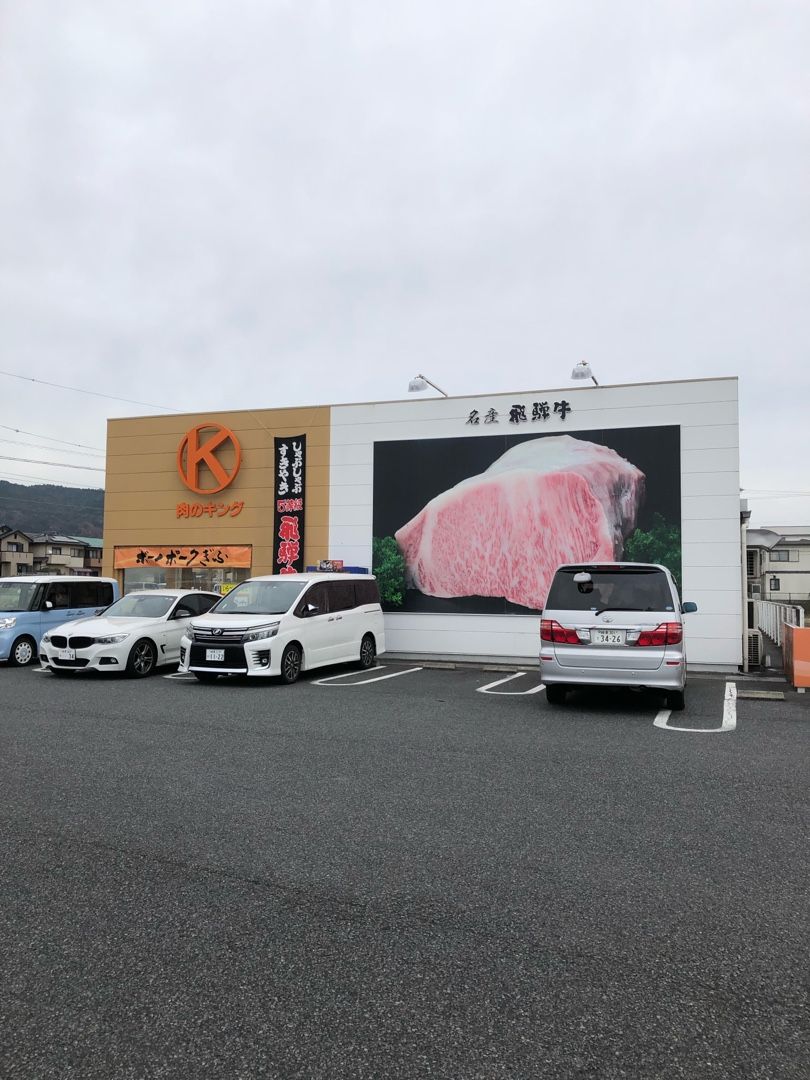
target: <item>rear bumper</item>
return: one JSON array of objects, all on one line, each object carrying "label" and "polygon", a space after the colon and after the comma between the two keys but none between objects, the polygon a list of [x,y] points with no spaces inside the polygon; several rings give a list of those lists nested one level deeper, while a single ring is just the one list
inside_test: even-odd
[{"label": "rear bumper", "polygon": [[633,687],[672,690],[683,690],[685,683],[686,672],[683,658],[676,663],[674,659],[668,664],[665,659],[658,668],[633,670],[629,669],[597,668],[593,667],[581,668],[560,665],[556,659],[546,659],[540,657],[540,669],[542,682],[548,685]]}]

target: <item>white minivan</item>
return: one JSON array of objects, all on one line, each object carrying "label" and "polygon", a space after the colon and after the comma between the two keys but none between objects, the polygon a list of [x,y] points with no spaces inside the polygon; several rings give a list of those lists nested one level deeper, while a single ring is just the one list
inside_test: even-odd
[{"label": "white minivan", "polygon": [[214,681],[221,673],[263,677],[276,676],[286,683],[294,683],[302,671],[328,665],[356,661],[363,669],[372,666],[376,655],[385,651],[383,616],[376,579],[368,574],[306,573],[257,577],[242,582],[221,599],[209,613],[193,620],[180,642],[180,672],[191,672],[201,681]]}]

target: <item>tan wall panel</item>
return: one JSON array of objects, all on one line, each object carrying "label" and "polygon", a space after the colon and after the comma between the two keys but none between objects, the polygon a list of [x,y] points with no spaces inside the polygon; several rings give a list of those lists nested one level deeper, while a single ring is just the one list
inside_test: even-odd
[{"label": "tan wall panel", "polygon": [[[274,438],[307,435],[307,459],[306,478],[307,506],[304,557],[308,565],[328,556],[330,431],[331,413],[329,406],[303,409],[262,410],[119,419],[108,421],[107,468],[104,527],[104,574],[111,573],[115,545],[196,545],[251,544],[254,554],[253,573],[271,573],[274,533],[273,494]],[[202,423],[219,423],[232,429],[242,448],[242,462],[239,474],[229,486],[211,495],[200,495],[187,488],[176,471],[176,454],[185,432]],[[226,505],[243,501],[244,507],[238,516],[177,518],[177,504]],[[220,458],[227,468],[230,459],[224,452]]]}]

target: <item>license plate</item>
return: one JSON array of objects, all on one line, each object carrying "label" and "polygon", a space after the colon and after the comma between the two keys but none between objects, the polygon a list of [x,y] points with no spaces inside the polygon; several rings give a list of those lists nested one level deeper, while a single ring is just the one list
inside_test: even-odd
[{"label": "license plate", "polygon": [[624,645],[625,641],[625,633],[623,630],[607,629],[593,629],[591,632],[591,639],[593,643],[608,645]]},{"label": "license plate", "polygon": [[69,649],[63,649],[58,651],[58,658],[62,660],[71,661],[75,660],[76,656],[75,650]]},{"label": "license plate", "polygon": [[224,649],[206,649],[206,660],[213,662],[220,662],[224,661],[225,657]]}]

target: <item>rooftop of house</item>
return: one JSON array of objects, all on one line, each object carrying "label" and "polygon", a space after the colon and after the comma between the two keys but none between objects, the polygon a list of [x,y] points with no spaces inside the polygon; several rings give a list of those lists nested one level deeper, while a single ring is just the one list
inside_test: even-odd
[{"label": "rooftop of house", "polygon": [[748,528],[746,536],[746,544],[750,547],[761,547],[769,549],[773,548],[780,544],[795,545],[810,544],[810,527],[794,526],[764,526],[757,528]]}]

